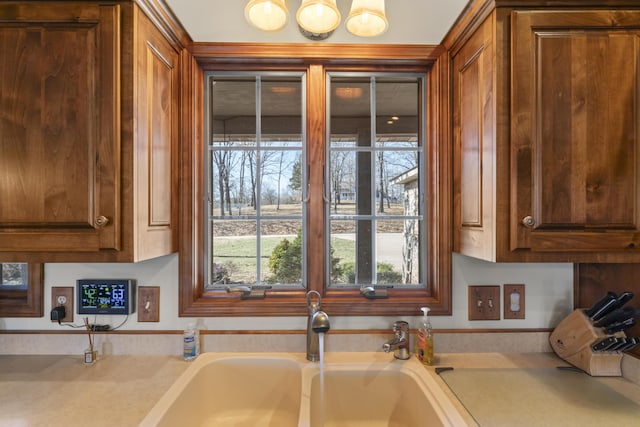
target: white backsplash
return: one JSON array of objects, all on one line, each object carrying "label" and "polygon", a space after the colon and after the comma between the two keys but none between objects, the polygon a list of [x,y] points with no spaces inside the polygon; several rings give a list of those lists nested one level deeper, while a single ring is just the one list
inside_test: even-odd
[{"label": "white backsplash", "polygon": [[[573,264],[533,263],[492,263],[454,254],[452,270],[453,283],[452,296],[452,316],[433,316],[431,320],[434,329],[537,329],[554,327],[573,310]],[[70,329],[49,320],[51,308],[51,287],[56,286],[75,286],[76,279],[97,278],[117,278],[136,279],[138,286],[160,286],[160,322],[137,322],[137,314],[132,314],[120,330],[141,331],[183,330],[194,318],[178,317],[178,258],[176,254],[138,263],[90,263],[84,264],[62,263],[45,265],[44,316],[40,318],[0,318],[0,330],[47,330],[67,333]],[[526,285],[526,318],[522,320],[469,321],[467,317],[467,286],[472,285],[500,285],[522,283]],[[249,331],[260,330],[276,331],[305,330],[307,317],[263,317],[258,321],[250,316],[245,317],[197,319],[203,329],[224,331],[237,330]],[[330,312],[332,329],[347,330],[390,329],[395,320],[406,320],[414,329],[420,320],[420,316],[407,316],[398,318],[374,316],[332,316]],[[124,316],[90,316],[91,323],[116,325],[125,320]],[[74,324],[82,324],[82,319],[76,312],[74,316]]]},{"label": "white backsplash", "polygon": [[[512,353],[551,352],[548,342],[549,333],[544,332],[511,333],[507,332],[477,333],[460,333],[435,333],[436,353],[484,353],[491,352]],[[302,333],[233,334],[225,333],[202,334],[202,352],[304,352],[306,348],[306,336]],[[177,333],[165,334],[107,334],[94,334],[94,345],[100,355],[159,355],[180,356],[182,352],[182,335]],[[86,334],[77,333],[71,334],[11,333],[13,334],[0,334],[0,354],[28,355],[35,354],[81,355],[88,346],[88,338]],[[382,344],[393,336],[391,332],[387,334],[347,333],[342,332],[334,334],[329,332],[326,337],[326,352],[371,352],[382,351]],[[412,336],[412,347],[416,339]]]}]

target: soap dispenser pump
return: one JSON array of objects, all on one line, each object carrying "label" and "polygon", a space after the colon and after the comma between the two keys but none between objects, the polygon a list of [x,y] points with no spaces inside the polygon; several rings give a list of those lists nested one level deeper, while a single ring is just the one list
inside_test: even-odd
[{"label": "soap dispenser pump", "polygon": [[434,343],[432,329],[428,315],[430,308],[428,307],[422,307],[423,316],[421,324],[418,330],[417,350],[416,354],[418,358],[422,363],[424,365],[430,366],[434,364]]}]

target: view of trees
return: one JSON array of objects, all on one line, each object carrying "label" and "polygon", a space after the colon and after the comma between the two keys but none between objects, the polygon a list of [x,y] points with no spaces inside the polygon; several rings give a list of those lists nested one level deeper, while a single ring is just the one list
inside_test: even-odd
[{"label": "view of trees", "polygon": [[[234,218],[258,215],[257,202],[260,196],[260,217],[301,216],[303,181],[302,152],[295,147],[291,149],[253,150],[236,142],[224,145],[212,150],[213,182],[213,215],[228,226],[219,236],[247,235],[246,221],[228,222]],[[271,248],[263,267],[263,280],[273,283],[299,283],[301,279],[302,255],[300,231],[295,235],[289,234],[293,224],[284,231],[283,227],[289,220],[280,219],[277,226],[269,220],[269,227],[261,229],[262,246]],[[416,167],[416,152],[411,150],[404,151],[378,150],[375,154],[375,181],[376,211],[383,215],[391,208],[394,215],[403,215],[403,185],[393,185],[394,178]],[[346,150],[331,150],[329,174],[331,182],[329,200],[332,213],[354,215],[357,187],[357,152]],[[351,244],[337,250],[332,247],[332,280],[342,283],[354,283],[356,273],[354,248]],[[241,268],[231,255],[226,255],[224,264],[219,262],[214,265],[215,281],[219,283],[235,282],[242,275]],[[401,283],[403,266],[389,263],[377,263],[378,283]],[[394,233],[402,233],[402,222],[395,228]],[[352,233],[356,231],[348,227],[341,232]],[[275,236],[272,244],[267,240],[270,234]],[[279,147],[286,147],[286,142],[277,142]],[[247,277],[240,282],[253,280]]]},{"label": "view of trees", "polygon": [[[211,108],[207,129],[210,134],[207,174],[209,178],[207,199],[210,204],[211,279],[217,283],[248,283],[299,284],[302,276],[303,234],[308,219],[314,224],[326,219],[326,238],[331,248],[331,266],[327,266],[333,284],[344,285],[363,283],[415,281],[415,275],[404,274],[409,264],[401,258],[421,249],[415,245],[403,252],[408,221],[420,222],[418,204],[408,202],[407,194],[419,201],[419,159],[422,154],[420,108],[422,77],[410,74],[393,76],[337,75],[331,77],[331,94],[326,100],[331,109],[327,122],[330,135],[325,148],[327,154],[324,195],[329,213],[305,211],[308,167],[323,167],[319,161],[307,166],[304,151],[304,118],[318,115],[304,110],[305,78],[300,74],[257,73],[235,75],[222,72],[209,81]],[[371,135],[374,120],[376,124],[375,135]],[[313,194],[319,194],[320,188],[313,188]]]},{"label": "view of trees", "polygon": [[9,286],[26,286],[27,281],[28,263],[0,263],[1,276],[0,285]]},{"label": "view of trees", "polygon": [[[213,178],[216,184],[214,194],[214,201],[216,208],[214,214],[221,217],[245,214],[247,212],[238,211],[237,207],[250,207],[255,210],[257,204],[258,190],[259,184],[261,201],[279,209],[281,204],[299,202],[301,187],[301,150],[282,150],[260,151],[260,160],[255,150],[243,150],[219,148],[213,151],[212,158],[215,174]],[[237,211],[232,211],[235,206]]]},{"label": "view of trees", "polygon": [[[234,212],[233,206],[256,208],[258,180],[261,186],[260,191],[261,202],[275,206],[276,210],[280,209],[281,204],[300,203],[302,191],[302,159],[301,152],[296,150],[261,151],[259,180],[256,150],[213,149],[212,159],[215,173],[214,180],[216,184],[214,195],[215,210],[214,214],[221,217],[239,215],[238,211]],[[395,177],[417,166],[416,153],[411,151],[378,151],[376,166],[377,181],[376,196],[378,213],[385,213],[385,204],[389,208],[391,201],[399,201],[402,197],[402,186],[391,186],[390,181]],[[337,213],[338,207],[343,202],[355,200],[356,178],[355,154],[350,151],[332,151],[330,172],[331,188],[330,198],[333,211]]]}]

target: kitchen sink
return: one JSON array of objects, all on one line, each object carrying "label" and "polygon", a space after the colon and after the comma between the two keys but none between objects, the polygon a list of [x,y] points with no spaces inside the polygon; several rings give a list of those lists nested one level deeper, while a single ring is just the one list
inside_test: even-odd
[{"label": "kitchen sink", "polygon": [[424,390],[419,377],[413,371],[400,369],[367,369],[360,369],[356,366],[339,366],[329,368],[324,377],[324,399],[321,398],[321,375],[315,375],[311,383],[311,427],[364,426],[368,427],[399,426],[446,425],[440,421],[438,411],[431,403],[429,390]]},{"label": "kitchen sink", "polygon": [[322,371],[319,363],[307,362],[305,354],[275,353],[206,353],[199,356],[150,411],[140,425],[142,427],[187,425],[191,427],[205,426],[300,427],[378,426],[413,427],[418,425],[441,426],[463,426],[467,424],[430,372],[414,358],[404,361],[394,359],[391,354],[380,353],[327,353]]}]

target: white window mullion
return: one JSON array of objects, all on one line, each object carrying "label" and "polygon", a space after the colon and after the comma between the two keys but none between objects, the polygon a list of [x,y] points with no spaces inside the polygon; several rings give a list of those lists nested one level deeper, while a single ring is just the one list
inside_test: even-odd
[{"label": "white window mullion", "polygon": [[377,190],[376,179],[377,175],[376,170],[376,160],[377,156],[376,133],[376,84],[375,77],[371,77],[370,96],[370,150],[371,174],[370,178],[371,196],[371,224],[372,230],[370,238],[371,238],[371,270],[372,284],[377,284],[377,279],[376,230],[376,209],[377,205],[375,196]]},{"label": "white window mullion", "polygon": [[256,78],[256,207],[256,276],[256,282],[259,286],[262,282],[261,253],[261,243],[262,237],[261,228],[262,216],[261,203],[262,171],[261,132],[261,114],[262,110],[261,105],[261,79],[259,75]]}]

